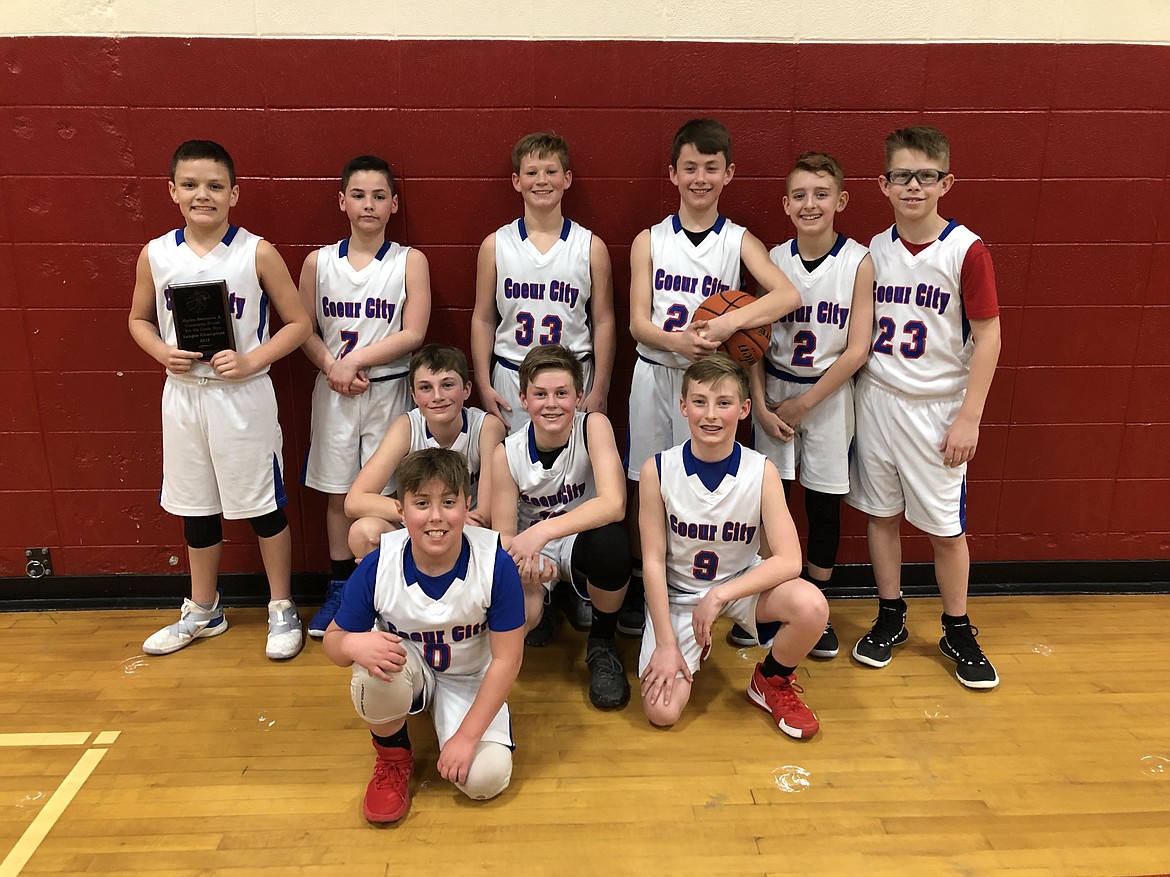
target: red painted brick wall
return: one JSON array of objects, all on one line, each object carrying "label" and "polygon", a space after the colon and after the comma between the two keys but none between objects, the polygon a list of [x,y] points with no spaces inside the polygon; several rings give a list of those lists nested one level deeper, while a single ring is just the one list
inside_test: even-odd
[{"label": "red painted brick wall", "polygon": [[[620,322],[625,323],[629,242],[677,204],[665,173],[670,134],[695,113],[718,115],[734,132],[737,175],[724,197],[724,211],[772,244],[790,232],[779,208],[782,176],[797,153],[811,147],[834,152],[854,182],[841,229],[864,241],[891,221],[873,178],[882,170],[881,139],[889,129],[911,123],[938,124],[952,139],[957,182],[945,210],[982,234],[996,257],[1005,345],[970,480],[970,523],[976,560],[1163,558],[1170,556],[1170,150],[1170,47],[1048,44],[798,45],[668,43],[0,38],[0,470],[0,575],[23,575],[25,546],[51,546],[58,574],[167,572],[186,568],[179,523],[158,508],[160,369],[132,343],[124,325],[137,250],[179,220],[164,187],[169,152],[186,137],[213,137],[231,149],[241,175],[241,199],[233,218],[276,243],[295,277],[309,248],[345,235],[334,197],[337,170],[352,155],[370,150],[388,157],[402,176],[402,206],[391,235],[426,251],[437,302],[429,338],[467,346],[476,247],[484,235],[515,215],[519,202],[508,181],[510,145],[529,129],[555,127],[572,142],[576,177],[565,208],[607,241],[614,261]],[[274,368],[291,483],[304,457],[312,369],[299,353]],[[290,483],[295,570],[326,568],[322,499]],[[254,539],[246,525],[229,525],[224,570],[260,569]],[[624,337],[612,401],[620,425],[633,345]],[[865,561],[862,519],[847,515],[844,561]],[[907,559],[926,559],[925,544],[917,538],[907,546]]]}]

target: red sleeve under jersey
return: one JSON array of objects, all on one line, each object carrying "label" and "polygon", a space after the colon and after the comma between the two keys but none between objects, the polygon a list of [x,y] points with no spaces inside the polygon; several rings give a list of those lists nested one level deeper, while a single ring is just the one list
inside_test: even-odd
[{"label": "red sleeve under jersey", "polygon": [[967,317],[977,319],[996,317],[999,313],[993,265],[989,251],[981,240],[976,240],[967,251],[961,270],[960,283],[964,311]]}]

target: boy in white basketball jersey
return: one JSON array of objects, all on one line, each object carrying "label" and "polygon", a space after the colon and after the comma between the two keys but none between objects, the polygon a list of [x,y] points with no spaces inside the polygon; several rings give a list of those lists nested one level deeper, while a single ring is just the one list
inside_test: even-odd
[{"label": "boy in white basketball jersey", "polygon": [[[771,344],[764,360],[752,369],[752,398],[756,425],[754,446],[775,464],[788,489],[799,466],[808,522],[807,577],[823,590],[830,583],[840,541],[840,500],[849,489],[849,456],[854,432],[853,375],[865,362],[871,338],[873,265],[864,246],[835,231],[834,218],[849,203],[840,164],[830,155],[810,151],[800,156],[787,178],[783,207],[796,228],[796,237],[772,249],[769,256],[801,293],[802,305],[773,324]],[[839,643],[830,623],[810,654],[829,659],[837,655]],[[754,644],[738,626],[728,636],[737,646]]]},{"label": "boy in white basketball jersey", "polygon": [[932,127],[914,127],[896,130],[885,140],[887,170],[878,181],[893,207],[895,224],[872,239],[869,247],[875,270],[874,299],[875,322],[872,351],[856,388],[856,443],[848,502],[869,515],[868,542],[879,598],[879,614],[872,629],[852,649],[855,660],[879,668],[891,661],[892,647],[907,641],[906,606],[900,591],[900,524],[902,516],[928,535],[934,552],[934,567],[943,602],[941,651],[957,663],[957,679],[969,688],[988,689],[998,685],[998,675],[980,648],[966,612],[970,560],[966,539],[966,467],[977,449],[979,426],[1001,348],[998,309],[991,257],[982,241],[964,226],[940,216],[937,203],[955,181],[949,170],[950,148],[945,136]]},{"label": "boy in white basketball jersey", "polygon": [[560,580],[572,585],[580,596],[592,599],[593,611],[585,658],[590,672],[589,699],[598,709],[617,709],[628,701],[629,689],[615,640],[618,615],[630,576],[629,540],[621,523],[625,512],[625,488],[612,427],[603,413],[580,411],[584,385],[580,361],[561,345],[544,345],[533,348],[525,357],[520,368],[520,402],[531,418],[525,428],[507,437],[494,453],[492,522],[519,568],[525,590],[526,628],[535,629],[545,611],[545,596]]},{"label": "boy in white basketball jersey", "polygon": [[[734,176],[730,135],[724,125],[712,119],[691,119],[675,133],[668,174],[679,193],[679,211],[638,235],[631,248],[630,331],[638,346],[630,398],[626,464],[627,479],[637,483],[644,462],[655,454],[687,440],[687,423],[678,410],[683,371],[690,363],[715,350],[736,330],[770,323],[799,306],[801,298],[787,278],[772,262],[759,239],[719,213],[720,194]],[[742,264],[765,294],[751,304],[707,322],[690,322],[695,311],[709,296],[722,291],[743,289]],[[637,553],[637,491],[632,489],[629,518],[634,549]],[[635,560],[634,588],[639,587],[639,568]]]},{"label": "boy in white basketball jersey", "polygon": [[[272,659],[292,658],[302,647],[301,625],[290,596],[291,539],[283,507],[286,502],[282,477],[282,439],[268,366],[304,343],[311,327],[285,264],[271,244],[230,222],[229,213],[239,196],[232,159],[223,147],[212,141],[198,140],[184,142],[172,156],[169,189],[185,220],[185,226],[149,242],[139,255],[128,329],[137,344],[168,371],[162,399],[163,483],[160,500],[164,510],[183,517],[191,576],[191,598],[184,600],[179,621],[151,635],[142,646],[147,654],[168,654],[198,639],[218,635],[228,628],[216,587],[223,541],[220,514],[227,519],[247,519],[258,537],[271,595],[266,653]],[[236,349],[221,350],[202,360],[199,352],[179,349],[172,311],[172,286],[199,281],[226,283]],[[269,338],[269,301],[280,316],[283,326]]]},{"label": "boy in white basketball jersey", "polygon": [[467,525],[469,478],[464,456],[451,450],[434,448],[408,454],[397,469],[404,529],[385,533],[379,548],[367,556],[345,585],[341,605],[324,636],[324,652],[338,666],[352,666],[351,697],[359,716],[369,724],[377,761],[363,801],[363,815],[374,824],[400,820],[409,809],[413,759],[405,717],[426,710],[432,714],[440,749],[438,773],[475,801],[492,798],[507,788],[511,777],[513,743],[507,697],[522,664],[524,603],[518,572],[493,531]]},{"label": "boy in white basketball jersey", "polygon": [[362,558],[380,543],[381,535],[401,526],[400,502],[385,493],[399,462],[409,453],[431,447],[449,448],[463,455],[467,461],[471,480],[469,521],[476,526],[489,527],[492,489],[491,469],[494,451],[503,439],[506,429],[498,419],[478,408],[465,405],[471,391],[466,359],[458,348],[429,343],[415,353],[410,362],[409,380],[416,407],[396,419],[372,456],[362,469],[345,499],[346,514],[355,519],[350,531],[350,546],[356,557]]},{"label": "boy in white basketball jersey", "polygon": [[[713,623],[726,614],[755,636],[758,622],[783,622],[764,661],[757,664],[747,691],[750,701],[771,714],[782,732],[799,739],[813,736],[820,724],[800,698],[801,688],[795,684],[795,668],[820,638],[829,614],[825,598],[815,586],[799,578],[801,546],[787,508],[780,476],[771,461],[734,441],[738,423],[750,415],[749,377],[742,367],[720,352],[698,361],[685,370],[679,407],[689,426],[690,440],[647,459],[640,474],[640,519],[648,616],[639,661],[643,709],[652,724],[665,728],[674,725],[689,700],[693,678],[711,645]],[[772,550],[767,560],[759,556],[762,535]]]},{"label": "boy in white basketball jersey", "polygon": [[386,225],[399,206],[392,171],[384,159],[365,154],[349,161],[342,172],[338,203],[350,223],[350,237],[308,254],[300,275],[300,293],[316,330],[301,349],[318,369],[313,395],[310,444],[303,477],[304,485],[328,494],[326,521],[332,571],[323,611],[312,619],[309,632],[320,637],[332,616],[343,583],[353,571],[354,557],[347,542],[351,521],[344,511],[344,499],[360,468],[369,460],[392,421],[410,407],[410,387],[406,379],[411,353],[421,345],[427,330],[430,310],[430,285],[427,258],[420,252],[385,239]]},{"label": "boy in white basketball jersey", "polygon": [[472,319],[471,354],[477,387],[486,411],[500,418],[512,432],[522,429],[529,417],[519,402],[518,366],[533,346],[557,344],[567,347],[582,364],[587,392],[581,402],[581,410],[606,412],[616,344],[616,335],[610,258],[603,240],[562,214],[562,197],[573,181],[567,141],[555,133],[537,132],[525,136],[514,146],[512,185],[523,198],[524,216],[488,235],[480,246],[477,265],[476,298]]}]

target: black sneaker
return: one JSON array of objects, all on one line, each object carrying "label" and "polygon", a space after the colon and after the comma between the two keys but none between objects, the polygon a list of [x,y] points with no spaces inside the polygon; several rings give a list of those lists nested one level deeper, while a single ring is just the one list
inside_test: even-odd
[{"label": "black sneaker", "polygon": [[839,651],[839,641],[835,632],[832,627],[831,623],[827,623],[824,632],[822,636],[815,646],[810,650],[809,654],[814,657],[828,659],[836,657]]},{"label": "black sneaker", "polygon": [[643,635],[645,624],[645,602],[644,589],[639,578],[631,578],[617,620],[617,631],[625,636],[639,637]]},{"label": "black sneaker", "polygon": [[776,622],[757,622],[757,629],[762,641],[738,624],[734,624],[727,634],[727,641],[733,645],[748,648],[759,646],[765,648],[771,648],[776,634],[781,626]]},{"label": "black sneaker", "polygon": [[611,710],[625,706],[629,699],[630,689],[615,641],[589,638],[587,642],[586,662],[590,672],[589,698],[592,704],[598,709]]},{"label": "black sneaker", "polygon": [[592,604],[587,600],[581,597],[571,585],[565,584],[565,593],[562,599],[562,607],[569,622],[577,631],[587,631],[591,629],[593,619]]},{"label": "black sneaker", "polygon": [[852,651],[852,656],[859,662],[868,666],[879,668],[886,666],[892,659],[892,647],[906,642],[909,636],[905,626],[906,614],[906,603],[899,600],[900,606],[894,607],[879,606],[879,613],[871,630],[857,642]]},{"label": "black sneaker", "polygon": [[554,637],[556,622],[556,614],[550,602],[550,595],[546,593],[545,601],[541,619],[535,627],[529,631],[524,640],[526,646],[536,648],[542,648],[548,645]]},{"label": "black sneaker", "polygon": [[944,635],[939,642],[940,649],[944,655],[956,662],[956,676],[963,686],[974,689],[990,689],[998,686],[999,680],[995,669],[983,653],[976,639],[979,630],[968,623],[948,629],[944,627]]}]

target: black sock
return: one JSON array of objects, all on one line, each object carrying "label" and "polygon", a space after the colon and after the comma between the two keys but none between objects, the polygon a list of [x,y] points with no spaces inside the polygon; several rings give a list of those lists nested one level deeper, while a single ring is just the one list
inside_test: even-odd
[{"label": "black sock", "polygon": [[772,678],[778,676],[789,676],[793,675],[795,671],[795,667],[786,666],[779,663],[770,652],[765,657],[761,670],[762,675],[766,678]]},{"label": "black sock", "polygon": [[594,604],[592,624],[588,635],[589,639],[614,640],[616,635],[618,612],[601,612]]},{"label": "black sock", "polygon": [[356,569],[356,561],[352,558],[342,560],[331,560],[331,579],[337,581],[346,581]]},{"label": "black sock", "polygon": [[943,613],[942,616],[942,624],[945,632],[955,628],[966,626],[970,625],[969,617],[965,614],[961,616],[953,616]]},{"label": "black sock", "polygon": [[371,735],[377,744],[384,748],[399,748],[410,750],[411,748],[407,726],[405,722],[399,731],[392,735],[384,737],[371,733]]},{"label": "black sock", "polygon": [[879,609],[883,609],[891,611],[896,611],[902,613],[906,612],[907,606],[905,600],[900,597],[892,600],[879,598]]}]

